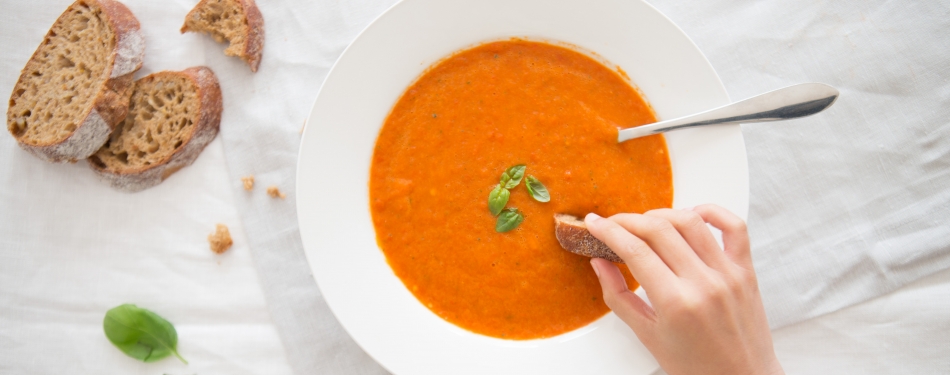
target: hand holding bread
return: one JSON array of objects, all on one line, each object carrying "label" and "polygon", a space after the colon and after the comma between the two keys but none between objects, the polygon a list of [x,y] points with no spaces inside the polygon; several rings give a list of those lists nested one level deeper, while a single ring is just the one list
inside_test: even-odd
[{"label": "hand holding bread", "polygon": [[[748,234],[743,220],[719,206],[703,205],[690,210],[658,209],[641,214],[619,214],[606,219],[590,213],[584,220],[592,236],[601,240],[626,261],[627,266],[649,297],[652,306],[628,289],[622,274],[616,265],[599,258],[590,259],[602,287],[604,301],[635,333],[668,374],[783,374],[782,369],[776,357],[751,258]],[[724,250],[718,245],[706,223],[722,230]]]}]

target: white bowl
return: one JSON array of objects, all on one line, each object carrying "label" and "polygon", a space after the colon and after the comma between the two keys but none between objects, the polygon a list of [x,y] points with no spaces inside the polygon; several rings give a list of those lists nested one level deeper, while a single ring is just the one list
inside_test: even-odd
[{"label": "white bowl", "polygon": [[[342,325],[363,349],[389,371],[398,374],[510,373],[515,374],[648,374],[657,368],[656,362],[626,325],[611,313],[585,327],[549,339],[510,341],[474,334],[446,322],[421,305],[393,273],[377,245],[370,215],[368,185],[371,157],[381,124],[401,94],[428,66],[451,53],[483,42],[515,37],[572,44],[595,53],[624,70],[663,120],[729,103],[725,89],[705,57],[682,31],[649,4],[635,0],[405,0],[392,7],[362,32],[337,61],[323,85],[311,113],[302,142],[297,173],[297,207],[301,234],[309,264],[326,301]],[[744,217],[748,207],[748,178],[744,143],[738,125],[685,130],[667,134],[674,179],[674,207],[685,207],[714,202]]]}]

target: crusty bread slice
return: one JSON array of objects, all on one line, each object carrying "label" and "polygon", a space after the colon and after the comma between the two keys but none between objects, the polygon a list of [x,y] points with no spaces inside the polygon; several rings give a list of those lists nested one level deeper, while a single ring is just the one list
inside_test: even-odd
[{"label": "crusty bread slice", "polygon": [[261,61],[264,42],[264,23],[262,15],[256,5],[254,0],[201,0],[187,15],[181,33],[190,32],[201,32],[211,35],[219,44],[226,40],[230,42],[229,47],[224,51],[226,55],[239,57],[247,62],[253,73],[257,71]]},{"label": "crusty bread slice", "polygon": [[22,71],[11,96],[7,113],[8,129],[22,148],[45,160],[53,162],[71,162],[88,157],[102,146],[117,123],[121,122],[126,115],[134,72],[141,68],[145,49],[145,45],[139,22],[125,6],[113,0],[79,0],[72,4],[55,22]]},{"label": "crusty bread slice", "polygon": [[128,117],[115,130],[105,145],[89,158],[90,166],[106,181],[116,188],[124,191],[135,192],[157,185],[173,173],[193,162],[206,145],[212,141],[218,132],[222,109],[222,99],[219,83],[214,73],[208,67],[193,67],[180,72],[165,71],[152,74],[135,82],[131,99]]},{"label": "crusty bread slice", "polygon": [[555,214],[554,218],[556,225],[555,231],[556,237],[563,248],[568,251],[582,256],[601,258],[618,263],[625,263],[622,259],[609,248],[606,244],[592,236],[587,229],[585,222],[572,215],[564,214]]}]

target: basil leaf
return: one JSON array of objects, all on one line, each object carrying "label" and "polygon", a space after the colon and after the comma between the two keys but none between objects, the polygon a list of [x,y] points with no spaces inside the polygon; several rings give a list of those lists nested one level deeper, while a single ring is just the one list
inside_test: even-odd
[{"label": "basil leaf", "polygon": [[527,188],[531,195],[534,199],[540,202],[550,202],[550,196],[549,192],[545,186],[536,178],[534,176],[528,175],[525,183]]},{"label": "basil leaf", "polygon": [[501,176],[501,185],[508,189],[512,189],[516,187],[521,181],[524,175],[526,169],[526,165],[520,164],[508,168]]},{"label": "basil leaf", "polygon": [[104,332],[109,340],[118,348],[129,356],[145,362],[154,362],[173,354],[184,363],[189,363],[177,353],[177,332],[171,323],[150,311],[131,304],[124,304],[107,311],[103,323]]},{"label": "basil leaf", "polygon": [[495,228],[497,232],[502,233],[510,231],[518,227],[524,220],[524,216],[515,208],[508,208],[501,212],[497,219]]},{"label": "basil leaf", "polygon": [[496,185],[494,189],[490,192],[488,200],[488,207],[492,215],[495,216],[499,215],[499,214],[507,203],[509,199],[510,195],[510,191],[500,185]]}]

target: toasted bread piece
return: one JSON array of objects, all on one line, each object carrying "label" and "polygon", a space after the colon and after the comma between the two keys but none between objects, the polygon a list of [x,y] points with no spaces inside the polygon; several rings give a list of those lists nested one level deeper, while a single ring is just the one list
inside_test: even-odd
[{"label": "toasted bread piece", "polygon": [[8,129],[22,148],[43,159],[52,162],[73,162],[87,157],[100,148],[116,125],[126,117],[134,72],[142,66],[145,44],[138,20],[124,5],[112,0],[79,0],[72,4],[55,22],[22,71],[10,98],[7,114]]},{"label": "toasted bread piece", "polygon": [[229,47],[224,51],[226,55],[239,57],[247,62],[253,73],[257,71],[261,60],[264,42],[264,30],[263,17],[253,0],[201,0],[187,15],[181,33],[190,32],[201,32],[211,35],[219,44],[226,40],[230,42]]},{"label": "toasted bread piece", "polygon": [[255,179],[253,175],[250,175],[245,177],[241,177],[241,180],[243,184],[244,190],[249,191],[253,189],[254,185]]},{"label": "toasted bread piece", "polygon": [[165,71],[152,74],[135,82],[128,115],[124,122],[114,131],[106,144],[89,158],[90,166],[106,181],[116,188],[124,191],[135,192],[157,185],[177,170],[193,163],[205,146],[212,141],[218,132],[222,109],[222,98],[217,78],[208,67],[193,67],[180,72]]},{"label": "toasted bread piece", "polygon": [[287,197],[284,193],[280,191],[278,187],[271,185],[273,186],[269,186],[266,190],[267,195],[271,196],[273,198],[277,198],[284,199]]},{"label": "toasted bread piece", "polygon": [[584,221],[574,216],[566,214],[556,214],[554,217],[556,226],[555,231],[556,237],[563,248],[568,251],[576,254],[591,257],[602,258],[612,262],[621,263],[625,262],[606,245],[606,244],[592,236],[588,230]]},{"label": "toasted bread piece", "polygon": [[216,225],[216,231],[208,236],[208,240],[211,251],[217,254],[221,254],[228,250],[232,246],[233,242],[228,227],[220,223]]}]

